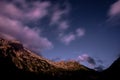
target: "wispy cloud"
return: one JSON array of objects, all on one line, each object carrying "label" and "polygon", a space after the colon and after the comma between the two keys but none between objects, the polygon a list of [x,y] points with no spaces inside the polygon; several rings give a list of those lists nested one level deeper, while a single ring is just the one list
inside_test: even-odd
[{"label": "wispy cloud", "polygon": [[[40,28],[31,28],[28,26],[24,24],[23,19],[24,21],[35,20],[40,19],[46,15],[47,15],[47,10],[46,8],[51,4],[48,2],[34,2],[30,5],[32,5],[32,9],[30,6],[29,8],[29,3],[26,3],[25,0],[21,0],[21,2],[17,2],[21,4],[20,6],[24,8],[25,9],[20,8],[13,3],[4,1],[0,1],[0,31],[2,34],[3,35],[7,37],[7,38],[20,40],[26,47],[30,48],[35,51],[39,51],[38,52],[42,50],[43,49],[49,48],[53,46],[51,42],[45,37],[43,37],[41,33]],[[20,0],[16,0],[18,1]]]},{"label": "wispy cloud", "polygon": [[64,30],[68,29],[69,27],[69,25],[67,21],[61,21],[59,24],[58,29],[63,31]]},{"label": "wispy cloud", "polygon": [[76,35],[79,37],[81,37],[85,35],[85,29],[79,28],[77,29],[76,30]]},{"label": "wispy cloud", "polygon": [[62,9],[60,5],[55,5],[53,9],[53,12],[51,17],[50,24],[52,26],[56,26],[56,28],[54,29],[56,29],[58,33],[57,32],[59,40],[60,41],[66,45],[68,45],[77,38],[77,34],[78,36],[82,36],[82,32],[81,34],[80,31],[76,30],[78,31],[75,33],[70,32],[70,33],[67,32],[70,26],[69,20],[67,19],[68,17],[69,12],[70,14],[70,7],[69,3],[65,3],[64,5],[64,9],[63,7]]},{"label": "wispy cloud", "polygon": [[78,38],[80,38],[84,36],[85,34],[85,29],[79,28],[78,27],[75,31],[67,34],[60,33],[59,37],[61,42],[62,42],[66,45],[69,45],[70,43]]},{"label": "wispy cloud", "polygon": [[[50,24],[48,24],[48,28],[49,26],[56,26],[53,31],[55,30],[55,31],[59,33],[57,33],[59,40],[60,41],[66,45],[70,44],[70,43],[78,38],[79,38],[85,35],[85,30],[81,28],[79,28],[75,30],[72,32],[68,32],[69,30],[70,24],[68,19],[67,18],[67,17],[70,12],[70,7],[68,4],[70,3],[65,3],[63,9],[63,5],[61,9],[61,5],[57,4],[53,5],[50,1],[31,1],[29,2],[25,0],[13,0],[10,2],[8,0],[4,0],[0,1],[0,32],[4,34],[6,36],[13,39],[13,38],[16,39],[20,40],[22,43],[28,47],[32,48],[33,50],[37,49],[39,50],[47,48],[49,48],[53,47],[53,46],[52,42],[47,39],[47,37],[42,36],[41,28],[40,25],[38,29],[38,27],[31,26],[35,28],[31,28],[28,24],[32,24],[31,22],[39,21],[40,22],[43,18],[47,17],[50,18]],[[20,5],[15,5],[18,4]]]},{"label": "wispy cloud", "polygon": [[65,13],[64,11],[57,9],[55,9],[51,18],[51,23],[49,24],[55,25],[53,24],[58,24],[61,19],[62,19],[62,15],[66,14]]},{"label": "wispy cloud", "polygon": [[23,13],[24,14],[22,10],[21,10],[12,3],[2,2],[1,0],[0,5],[0,12],[1,10],[0,15],[1,15],[9,17],[16,19],[17,17],[17,19],[24,18],[23,15],[24,17]]},{"label": "wispy cloud", "polygon": [[26,15],[29,19],[34,20],[42,18],[48,14],[48,9],[46,8],[50,7],[50,3],[48,2],[35,2],[34,4],[33,2],[33,7]]},{"label": "wispy cloud", "polygon": [[76,39],[74,38],[76,38],[74,34],[71,33],[71,34],[66,35],[62,36],[60,40],[61,40],[61,42],[65,43],[67,45],[72,41]]},{"label": "wispy cloud", "polygon": [[[47,8],[51,5],[50,2],[45,1],[47,2],[42,2],[36,1],[38,2],[32,2],[32,4],[28,2],[24,1],[26,0],[20,0],[22,1],[16,0],[17,1],[13,0],[13,2],[9,2],[9,3],[4,1],[3,3],[1,0],[0,5],[0,10],[1,12],[0,13],[3,15],[11,17],[15,19],[19,19],[20,20],[21,19],[22,20],[26,19],[24,20],[35,20],[40,19],[47,15],[48,13],[48,9]],[[16,3],[19,3],[21,7],[20,9],[17,5],[16,7]]]},{"label": "wispy cloud", "polygon": [[69,24],[67,19],[65,18],[68,14],[70,12],[70,8],[69,5],[66,4],[64,9],[61,9],[59,5],[55,5],[53,9],[53,13],[51,18],[50,25],[54,25],[58,26],[58,30],[62,31],[61,30],[63,31],[68,29],[69,28]]},{"label": "wispy cloud", "polygon": [[79,28],[78,28],[75,30],[71,32],[68,32],[69,28],[70,28],[70,24],[68,18],[67,20],[68,16],[68,15],[70,12],[71,7],[70,7],[69,3],[65,3],[64,5],[64,9],[63,7],[62,9],[60,5],[55,5],[53,9],[53,12],[51,17],[50,24],[52,26],[56,26],[56,28],[54,29],[56,29],[58,33],[57,32],[59,40],[60,41],[66,45],[69,45],[70,43],[78,38],[79,38],[85,35],[85,29]]}]

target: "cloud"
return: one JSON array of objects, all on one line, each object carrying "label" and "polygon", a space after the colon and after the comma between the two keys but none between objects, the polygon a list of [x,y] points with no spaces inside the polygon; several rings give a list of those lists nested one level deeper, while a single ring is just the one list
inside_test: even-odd
[{"label": "cloud", "polygon": [[67,34],[61,33],[59,35],[60,41],[64,43],[65,45],[69,45],[70,43],[78,38],[80,38],[84,36],[85,34],[85,29],[79,28],[77,28],[74,32],[73,34],[72,32]]},{"label": "cloud", "polygon": [[64,11],[57,9],[55,9],[51,18],[51,23],[49,24],[55,25],[53,24],[58,24],[62,17],[63,14],[64,16],[65,12]]},{"label": "cloud", "polygon": [[81,37],[85,35],[85,30],[81,28],[77,28],[79,29],[76,29],[76,35],[79,37]]},{"label": "cloud", "polygon": [[3,38],[9,40],[14,40],[16,39],[8,34],[5,34],[0,32],[0,38]]},{"label": "cloud", "polygon": [[28,12],[26,15],[27,17],[28,18],[32,20],[40,19],[44,17],[48,14],[48,12],[47,8],[50,7],[50,3],[48,2],[35,2],[37,3],[33,3],[33,8],[29,11]]},{"label": "cloud", "polygon": [[59,5],[55,6],[57,5],[53,6],[56,8],[53,8],[53,13],[51,18],[50,25],[54,25],[58,26],[58,30],[63,31],[68,29],[69,28],[68,19],[67,21],[66,17],[70,11],[70,8],[68,4],[65,4],[65,8],[63,9],[61,9]]},{"label": "cloud", "polygon": [[108,15],[112,17],[118,15],[120,15],[120,0],[116,0],[118,1],[116,2],[115,3],[111,5]]},{"label": "cloud", "polygon": [[109,17],[107,21],[110,25],[110,26],[113,25],[111,26],[116,26],[120,25],[119,20],[120,22],[120,0],[117,0],[116,2],[111,5],[109,11],[108,10],[108,15]]},{"label": "cloud", "polygon": [[79,38],[85,35],[85,29],[79,28],[72,32],[67,32],[70,26],[69,20],[67,19],[65,18],[67,18],[69,13],[70,13],[70,7],[69,3],[65,3],[64,5],[64,9],[63,6],[61,9],[61,6],[57,5],[54,6],[53,11],[51,18],[50,23],[51,26],[55,26],[58,27],[54,29],[56,29],[58,33],[58,37],[59,41],[60,41],[66,45],[69,45],[70,43],[78,38]]},{"label": "cloud", "polygon": [[79,56],[78,55],[77,61],[81,63],[82,62],[86,62],[91,65],[87,66],[97,71],[103,71],[105,68],[103,60],[96,58],[98,59],[96,59],[92,57],[87,54],[83,54]]},{"label": "cloud", "polygon": [[0,32],[5,34],[8,35],[9,35],[19,40],[25,45],[33,50],[37,50],[38,51],[40,49],[47,48],[52,46],[52,43],[51,42],[47,40],[48,39],[39,35],[41,33],[38,33],[38,31],[34,29],[32,29],[22,24],[21,22],[14,20],[8,19],[10,18],[0,16]]},{"label": "cloud", "polygon": [[69,28],[69,25],[67,21],[61,21],[59,24],[58,29],[61,30],[65,30]]},{"label": "cloud", "polygon": [[78,57],[78,58],[80,62],[87,61],[90,65],[95,66],[96,64],[95,60],[93,58],[86,54],[84,54]]},{"label": "cloud", "polygon": [[60,41],[66,45],[67,45],[73,41],[74,39],[75,41],[76,35],[72,33],[69,33],[65,34],[65,30],[66,32],[70,26],[68,22],[70,21],[66,19],[68,18],[67,17],[70,11],[70,7],[69,7],[68,3],[65,3],[64,5],[64,9],[63,7],[62,9],[60,5],[55,5],[53,9],[53,11],[50,22],[50,26],[56,26],[55,30],[56,29],[58,33],[59,42]]},{"label": "cloud", "polygon": [[[48,16],[48,6],[49,8],[51,4],[49,4],[51,3],[47,1],[45,2],[38,2],[40,1],[30,3],[25,1],[26,0],[20,0],[22,1],[16,0],[17,1],[13,0],[13,2],[9,3],[11,2],[7,3],[9,2],[2,2],[1,0],[0,5],[0,10],[1,12],[0,13],[5,16],[7,16],[14,19],[25,20],[23,21],[28,20],[33,20],[31,21],[36,20],[37,20],[42,18],[46,16],[47,14]],[[16,3],[19,3],[21,7],[20,9],[17,5],[16,7]],[[30,6],[32,7],[29,7]]]},{"label": "cloud", "polygon": [[21,12],[23,11],[18,8],[13,4],[4,2],[0,2],[0,12],[1,10],[0,14],[8,17],[17,18],[22,18],[24,16],[21,16],[25,13]]},{"label": "cloud", "polygon": [[104,63],[103,60],[99,59],[97,59],[97,60],[93,58],[87,54],[83,54],[77,57],[79,58],[77,60],[81,62],[88,62],[93,69],[97,71],[103,71],[105,68],[103,64]]},{"label": "cloud", "polygon": [[71,34],[66,35],[62,36],[60,40],[61,40],[61,42],[65,43],[67,45],[72,41],[76,39],[74,38],[76,38],[74,34],[71,33]]},{"label": "cloud", "polygon": [[[25,21],[34,20],[32,21],[39,19],[40,19],[46,15],[47,15],[47,11],[46,9],[49,5],[51,3],[47,2],[36,2],[31,4],[32,6],[32,8],[29,7],[29,3],[25,3],[24,1],[26,0],[23,0],[20,2],[21,6],[25,9],[22,9],[17,6],[13,3],[8,2],[4,1],[0,1],[0,30],[1,36],[3,36],[10,39],[16,39],[21,41],[26,47],[31,49],[37,52],[39,52],[44,49],[53,47],[52,43],[45,37],[42,36],[40,28],[31,28],[28,26],[24,24],[23,20]],[[18,1],[20,0],[16,0]],[[29,17],[28,15],[29,13]]]}]

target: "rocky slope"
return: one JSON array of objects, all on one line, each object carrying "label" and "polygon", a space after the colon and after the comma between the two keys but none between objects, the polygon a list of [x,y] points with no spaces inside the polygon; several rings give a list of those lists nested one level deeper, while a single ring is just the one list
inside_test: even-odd
[{"label": "rocky slope", "polygon": [[92,80],[98,78],[93,76],[95,75],[92,75],[97,73],[93,70],[89,69],[86,67],[82,65],[81,65],[77,62],[73,61],[69,61],[53,62],[44,58],[41,56],[39,56],[27,49],[23,47],[23,45],[18,41],[11,41],[4,39],[0,39],[0,74],[2,74],[2,76],[6,76],[6,77],[3,78],[7,78],[7,76],[11,76],[10,77],[10,79],[20,80],[22,79],[26,79],[35,80],[33,79],[40,80],[38,79],[47,80],[66,80],[80,80],[77,78],[81,78],[83,80],[88,80],[86,79]]}]

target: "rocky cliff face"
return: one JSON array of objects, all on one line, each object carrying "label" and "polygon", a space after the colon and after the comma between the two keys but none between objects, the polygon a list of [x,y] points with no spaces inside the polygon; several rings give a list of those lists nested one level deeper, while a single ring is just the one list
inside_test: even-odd
[{"label": "rocky cliff face", "polygon": [[102,72],[97,72],[94,70],[88,68],[82,65],[75,61],[66,61],[54,62],[44,58],[44,57],[38,55],[29,50],[24,47],[23,46],[19,41],[11,41],[4,39],[1,38],[0,41],[0,70],[1,78],[5,79],[3,80],[8,80],[8,78],[14,80],[22,80],[26,79],[33,80],[108,80],[110,77],[113,80],[118,78],[120,79],[117,75],[120,71],[120,58],[115,61],[109,68]]}]

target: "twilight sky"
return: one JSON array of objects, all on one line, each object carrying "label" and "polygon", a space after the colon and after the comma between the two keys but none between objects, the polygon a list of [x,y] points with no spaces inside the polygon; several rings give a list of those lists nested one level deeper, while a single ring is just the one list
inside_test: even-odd
[{"label": "twilight sky", "polygon": [[49,59],[51,59],[55,61],[62,60],[76,60],[80,62],[82,64],[91,68],[105,68],[112,64],[112,63],[120,54],[120,0],[0,0],[0,36],[4,36],[5,38],[12,39],[16,39],[20,41],[24,44],[24,46],[40,54]]}]

